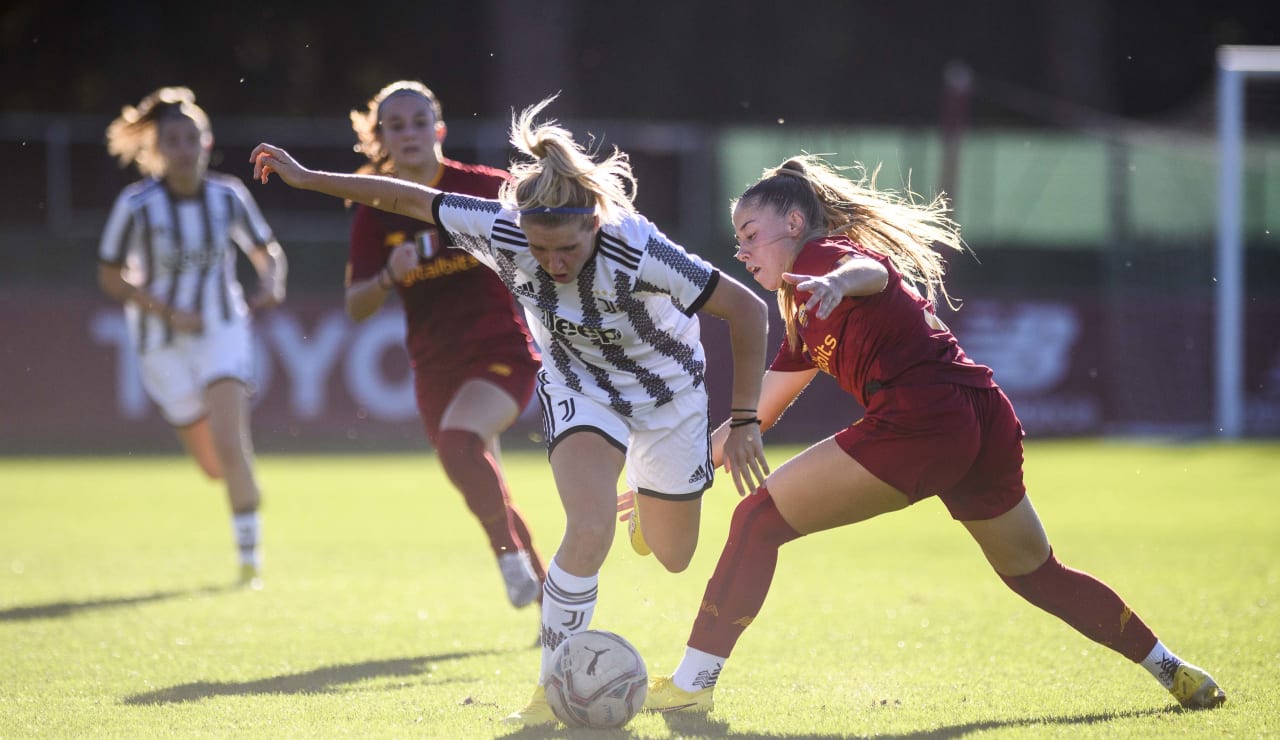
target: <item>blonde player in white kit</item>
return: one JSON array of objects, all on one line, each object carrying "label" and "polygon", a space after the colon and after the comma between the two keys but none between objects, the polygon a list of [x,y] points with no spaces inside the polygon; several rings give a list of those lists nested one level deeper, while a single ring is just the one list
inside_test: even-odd
[{"label": "blonde player in white kit", "polygon": [[244,184],[235,177],[207,171],[213,140],[209,119],[188,88],[172,87],[156,90],[135,106],[127,106],[107,130],[108,150],[125,166],[135,164],[145,179],[129,185],[118,197],[103,232],[99,250],[99,282],[106,295],[123,303],[130,339],[138,356],[144,388],[206,475],[225,482],[239,559],[239,581],[248,587],[261,588],[260,522],[258,512],[261,496],[255,475],[249,423],[249,397],[253,366],[250,309],[235,274],[236,246],[247,254],[259,277],[259,290],[251,301],[254,309],[276,306],[284,299],[287,267],[284,254]]},{"label": "blonde player in white kit", "polygon": [[[436,223],[453,243],[496,272],[523,306],[543,355],[539,383],[551,465],[566,516],[565,535],[547,572],[542,607],[542,673],[530,704],[506,718],[509,723],[531,726],[555,723],[542,686],[553,650],[567,637],[587,629],[597,601],[598,574],[615,536],[618,480],[625,464],[628,485],[636,491],[649,547],[669,571],[683,571],[692,557],[698,538],[701,496],[712,481],[705,365],[698,311],[729,321],[733,360],[732,406],[754,419],[764,365],[767,310],[762,300],[747,288],[673,242],[633,208],[635,181],[626,155],[618,151],[596,163],[566,130],[551,123],[535,126],[534,119],[551,98],[524,111],[512,122],[511,143],[533,161],[512,166],[512,179],[496,201],[453,194],[395,179],[312,171],[301,166],[282,149],[263,143],[253,153],[255,179],[277,173],[286,183]],[[768,472],[758,426],[748,423],[732,428],[724,452],[738,490],[754,490]]]}]

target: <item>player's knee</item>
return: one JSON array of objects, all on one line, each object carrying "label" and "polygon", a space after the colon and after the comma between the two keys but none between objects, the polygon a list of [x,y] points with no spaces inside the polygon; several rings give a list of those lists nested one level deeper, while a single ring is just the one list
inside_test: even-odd
[{"label": "player's knee", "polygon": [[697,544],[693,546],[683,547],[673,550],[663,550],[653,547],[653,554],[659,562],[669,573],[680,573],[687,569],[691,562]]},{"label": "player's knee", "polygon": [[666,531],[654,532],[646,532],[646,540],[657,560],[668,572],[679,573],[687,569],[691,562],[696,550],[699,534],[696,523],[691,527],[672,527]]},{"label": "player's knee", "polygon": [[208,480],[216,482],[223,479],[222,469],[219,463],[215,460],[210,460],[201,458],[197,458],[197,463],[202,472]]},{"label": "player's knee", "polygon": [[469,431],[457,429],[445,429],[440,431],[435,440],[438,455],[442,466],[451,480],[456,480],[458,475],[466,473],[484,453],[484,442],[479,436]]},{"label": "player's knee", "polygon": [[735,538],[764,543],[777,547],[801,536],[783,518],[778,510],[774,501],[767,489],[762,487],[759,491],[743,499],[734,510],[730,527],[730,539]]},{"label": "player's knee", "polygon": [[997,570],[997,574],[1011,590],[1032,603],[1039,605],[1051,590],[1051,586],[1059,574],[1064,571],[1064,567],[1051,550],[1048,558],[1037,567],[1026,572],[1016,575],[1006,575]]},{"label": "player's knee", "polygon": [[216,454],[219,479],[227,479],[236,480],[252,475],[252,451],[238,439],[232,440],[215,440],[214,447]]},{"label": "player's knee", "polygon": [[577,563],[585,564],[598,561],[602,563],[610,548],[615,532],[615,528],[612,517],[601,519],[589,519],[581,518],[567,522],[564,538],[560,550],[563,554],[566,550]]}]

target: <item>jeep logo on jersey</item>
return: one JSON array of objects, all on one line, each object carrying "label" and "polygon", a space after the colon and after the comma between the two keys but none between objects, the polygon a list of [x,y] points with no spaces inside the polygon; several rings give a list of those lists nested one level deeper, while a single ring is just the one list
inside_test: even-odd
[{"label": "jeep logo on jersey", "polygon": [[586,327],[563,318],[544,310],[541,317],[543,325],[554,334],[567,338],[582,337],[605,345],[616,344],[622,340],[622,334],[618,329],[606,328]]},{"label": "jeep logo on jersey", "polygon": [[186,250],[170,253],[161,254],[158,258],[159,264],[166,269],[174,271],[183,271],[208,268],[216,265],[223,256],[223,251],[211,245],[207,245],[201,250]]}]

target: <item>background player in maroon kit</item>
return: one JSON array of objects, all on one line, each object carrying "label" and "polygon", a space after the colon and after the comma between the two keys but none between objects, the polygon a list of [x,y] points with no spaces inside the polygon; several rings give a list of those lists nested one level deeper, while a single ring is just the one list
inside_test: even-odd
[{"label": "background player in maroon kit", "polygon": [[788,335],[764,379],[758,419],[726,422],[712,440],[717,451],[731,424],[773,424],[820,370],[831,374],[865,409],[865,417],[783,464],[736,507],[727,541],[704,595],[684,657],[673,675],[654,678],[645,707],[657,711],[709,711],[718,674],[741,634],[760,611],[773,577],[780,546],[802,536],[872,518],[936,495],[971,534],[998,575],[1012,590],[1092,639],[1143,665],[1187,708],[1219,706],[1226,696],[1210,675],[1176,657],[1107,584],[1058,562],[1022,482],[1023,429],[988,368],[971,362],[933,310],[935,296],[949,299],[942,281],[944,263],[931,244],[965,249],[941,199],[925,204],[875,189],[874,177],[849,180],[816,157],[796,157],[767,172],[733,206],[739,258],[760,285],[777,293]]},{"label": "background player in maroon kit", "polygon": [[[544,571],[525,521],[511,502],[499,460],[499,435],[513,424],[530,399],[540,361],[523,318],[501,280],[464,251],[441,245],[435,225],[361,205],[355,211],[346,281],[346,311],[357,322],[377,313],[393,286],[400,295],[406,313],[408,345],[419,409],[427,433],[445,470],[484,529],[500,568],[511,604],[521,608],[539,597]],[[441,155],[446,130],[434,92],[419,82],[399,81],[387,85],[368,102],[366,110],[351,111],[352,126],[369,161],[361,172],[391,175],[446,191],[493,198],[508,175],[502,170],[454,162]]]}]

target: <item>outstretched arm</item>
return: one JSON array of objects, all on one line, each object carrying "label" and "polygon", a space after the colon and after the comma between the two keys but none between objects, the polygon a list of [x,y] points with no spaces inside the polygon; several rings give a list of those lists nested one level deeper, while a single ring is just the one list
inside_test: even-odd
[{"label": "outstretched arm", "polygon": [[252,151],[250,159],[254,167],[254,179],[266,183],[272,173],[294,188],[314,191],[367,205],[382,210],[407,216],[434,224],[432,207],[439,190],[403,180],[382,176],[335,173],[307,169],[281,148],[263,142]]},{"label": "outstretched arm", "polygon": [[863,256],[852,256],[825,275],[814,276],[785,273],[781,276],[784,281],[793,285],[799,290],[812,294],[805,306],[820,319],[826,319],[844,297],[875,295],[887,286],[888,272],[884,265],[873,259]]},{"label": "outstretched arm", "polygon": [[[762,433],[772,427],[817,374],[817,368],[805,371],[789,372],[771,370],[765,371],[761,384],[758,416],[761,421],[760,429]],[[724,453],[725,445],[731,431],[730,422],[726,421],[712,433],[711,443],[713,464],[718,467],[727,462]]]},{"label": "outstretched arm", "polygon": [[[732,415],[749,419],[757,417],[765,364],[768,312],[763,301],[743,285],[722,273],[716,287],[701,310],[728,321],[733,359],[733,384],[730,408],[747,410]],[[720,458],[729,464],[729,471],[740,494],[745,495],[761,485],[770,471],[764,453],[760,427],[753,423],[730,427],[721,443],[713,449],[720,450]]]}]

